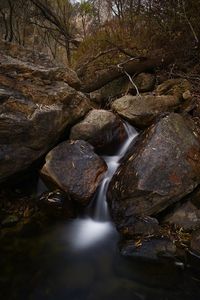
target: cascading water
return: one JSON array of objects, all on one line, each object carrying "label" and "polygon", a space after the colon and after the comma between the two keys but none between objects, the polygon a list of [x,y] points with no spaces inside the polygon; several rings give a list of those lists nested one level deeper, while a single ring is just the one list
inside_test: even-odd
[{"label": "cascading water", "polygon": [[[173,266],[166,260],[163,264],[139,260],[123,259],[117,250],[118,235],[112,222],[110,221],[106,203],[106,194],[108,185],[120,162],[137,133],[131,126],[125,124],[128,137],[125,142],[115,155],[104,157],[108,165],[108,170],[91,206],[85,213],[85,215],[72,221],[61,221],[46,230],[38,235],[38,227],[31,223],[23,224],[23,230],[16,236],[8,234],[8,240],[3,237],[0,249],[1,261],[1,271],[0,282],[2,299],[22,299],[44,300],[48,299],[55,300],[63,300],[67,299],[74,300],[108,300],[112,299],[119,300],[149,300],[180,299],[184,300],[197,299],[200,294],[199,279],[199,272],[192,273]],[[41,179],[38,184],[38,196],[46,189]]]},{"label": "cascading water", "polygon": [[94,200],[95,202],[95,207],[94,212],[93,219],[97,221],[105,221],[109,220],[109,216],[108,211],[106,197],[108,186],[114,174],[119,166],[121,158],[124,156],[128,149],[130,144],[137,135],[137,131],[131,126],[127,123],[124,123],[125,131],[126,129],[127,138],[123,145],[120,148],[116,154],[112,156],[102,156],[105,161],[108,167],[107,173],[106,173],[105,177],[102,182],[98,192]]},{"label": "cascading water", "polygon": [[84,218],[79,219],[74,222],[71,227],[69,233],[70,240],[74,247],[79,249],[84,248],[90,245],[95,243],[100,240],[107,235],[112,232],[113,228],[110,219],[107,206],[106,195],[109,183],[111,180],[120,163],[121,158],[124,156],[133,140],[137,135],[137,131],[133,127],[126,123],[123,123],[127,134],[127,138],[116,154],[112,156],[102,156],[108,167],[108,169],[96,195],[94,198],[93,202],[86,211]]}]

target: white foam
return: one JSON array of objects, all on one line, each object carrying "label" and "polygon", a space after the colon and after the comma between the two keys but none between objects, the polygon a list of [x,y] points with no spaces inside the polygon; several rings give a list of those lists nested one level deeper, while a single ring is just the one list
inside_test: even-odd
[{"label": "white foam", "polygon": [[102,182],[98,192],[98,194],[95,200],[96,204],[95,208],[94,219],[99,220],[109,220],[108,207],[107,209],[106,195],[109,183],[110,182],[120,163],[120,159],[124,156],[133,140],[137,135],[138,134],[136,130],[133,127],[126,123],[124,123],[124,126],[127,134],[127,138],[123,145],[121,147],[116,155],[110,156],[103,156],[103,158],[107,164],[108,168],[108,170],[103,181]]},{"label": "white foam", "polygon": [[98,222],[89,218],[87,219],[79,219],[72,223],[69,229],[69,239],[71,246],[75,249],[82,249],[87,248],[95,244],[104,239],[109,234],[113,231],[112,223],[108,222]]}]

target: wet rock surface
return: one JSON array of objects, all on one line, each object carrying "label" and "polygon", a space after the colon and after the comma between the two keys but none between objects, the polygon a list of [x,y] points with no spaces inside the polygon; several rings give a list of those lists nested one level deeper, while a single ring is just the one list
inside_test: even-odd
[{"label": "wet rock surface", "polygon": [[47,216],[51,218],[65,219],[74,218],[76,214],[76,210],[70,198],[67,194],[62,191],[58,189],[50,192],[45,192],[39,197],[38,204],[39,208],[43,211],[44,211]]},{"label": "wet rock surface", "polygon": [[154,215],[181,199],[192,191],[199,184],[200,176],[200,146],[199,142],[198,129],[191,119],[185,118],[177,114],[170,114],[159,121],[142,134],[129,152],[116,172],[109,186],[107,196],[111,214],[115,222],[119,223],[129,216],[138,215]]},{"label": "wet rock surface", "polygon": [[117,224],[117,228],[119,232],[123,237],[124,238],[133,238],[137,236],[143,237],[155,235],[159,233],[159,223],[157,219],[151,217],[145,216],[135,216],[131,217],[128,217],[125,219],[119,224]]},{"label": "wet rock surface", "polygon": [[0,42],[1,47],[0,52],[0,134],[0,182],[5,180],[10,176],[26,169],[35,161],[55,145],[63,131],[75,123],[87,113],[91,108],[88,100],[86,96],[72,88],[69,84],[73,86],[78,86],[78,79],[75,73],[69,69],[57,66],[52,62],[45,55],[21,48],[8,43]]},{"label": "wet rock surface", "polygon": [[85,205],[88,204],[95,192],[103,177],[103,175],[107,169],[106,163],[99,156],[95,154],[91,145],[84,141],[76,140],[78,141],[70,141],[64,142],[60,144],[48,153],[46,157],[46,162],[41,171],[42,176],[49,182],[52,183],[68,194],[71,199]]},{"label": "wet rock surface", "polygon": [[106,147],[117,145],[121,144],[125,138],[126,134],[122,121],[116,116],[111,112],[104,110],[99,109],[99,110],[95,109],[90,111],[84,120],[72,127],[70,135],[70,139],[75,140],[84,140],[88,142],[93,145],[97,149],[102,149]]},{"label": "wet rock surface", "polygon": [[200,230],[199,230],[195,232],[194,232],[192,236],[190,246],[190,250],[195,254],[199,256],[200,256]]},{"label": "wet rock surface", "polygon": [[174,211],[169,214],[166,215],[163,221],[166,223],[178,225],[179,226],[186,230],[194,230],[199,228],[200,226],[200,209],[191,201],[187,201],[187,202],[180,205],[174,209]]},{"label": "wet rock surface", "polygon": [[0,239],[7,238],[17,238],[33,237],[47,232],[51,226],[57,222],[64,220],[70,220],[76,217],[77,209],[66,194],[59,190],[49,191],[44,192],[41,194],[38,189],[38,178],[35,174],[20,183],[7,186],[1,186],[0,197]]},{"label": "wet rock surface", "polygon": [[179,100],[175,97],[171,95],[167,96],[166,95],[162,96],[147,95],[135,96],[128,95],[114,101],[111,106],[112,110],[119,114],[123,118],[128,121],[133,125],[137,127],[142,128],[146,127],[152,124],[156,117],[158,117],[162,113],[174,111],[178,106],[180,104]]},{"label": "wet rock surface", "polygon": [[161,259],[167,259],[174,258],[176,254],[176,247],[173,243],[173,242],[168,239],[164,238],[160,239],[156,238],[151,238],[153,239],[143,240],[127,240],[123,242],[122,243],[120,247],[120,251],[123,256],[127,257],[131,257],[139,259],[153,260],[157,261]]},{"label": "wet rock surface", "polygon": [[[152,91],[157,80],[154,74],[142,73],[132,78],[134,85],[126,75],[111,82],[99,90],[86,95],[76,90],[80,88],[80,81],[75,72],[68,68],[56,64],[43,54],[39,53],[0,41],[0,174],[0,182],[6,181],[11,176],[25,170],[47,153],[46,162],[42,169],[41,173],[51,188],[38,197],[37,193],[22,194],[18,189],[12,193],[0,191],[0,237],[19,234],[22,238],[37,235],[50,221],[67,220],[76,216],[77,209],[81,209],[91,201],[107,169],[105,162],[94,151],[92,144],[96,150],[101,150],[109,146],[113,149],[123,141],[126,135],[121,119],[111,112],[101,109],[92,109],[92,107],[110,107],[110,102],[117,97],[125,95],[111,104],[112,110],[138,128],[145,128],[151,125],[148,129],[141,133],[136,142],[131,144],[127,154],[119,163],[121,163],[109,186],[108,201],[112,217],[121,236],[120,251],[123,256],[130,258],[138,258],[155,261],[165,259],[185,258],[185,251],[189,249],[198,256],[200,252],[199,238],[200,218],[199,197],[185,199],[200,183],[200,151],[199,110],[192,98],[189,81],[181,79],[171,79],[162,83],[152,93],[136,96],[136,85],[140,94]],[[60,138],[67,138],[72,126],[70,140],[59,144]],[[185,116],[169,112],[185,113]],[[193,121],[187,113],[193,114]]]}]

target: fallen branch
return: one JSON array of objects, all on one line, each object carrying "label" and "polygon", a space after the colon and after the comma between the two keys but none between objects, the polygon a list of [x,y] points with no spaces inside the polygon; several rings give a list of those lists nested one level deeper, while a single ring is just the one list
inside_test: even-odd
[{"label": "fallen branch", "polygon": [[110,68],[103,72],[98,76],[91,81],[90,82],[82,83],[81,91],[88,93],[89,93],[98,89],[99,89],[108,83],[124,75],[124,72],[126,72],[130,75],[134,75],[136,73],[151,71],[157,68],[166,66],[173,62],[174,58],[172,55],[166,56],[162,55],[158,55],[156,56],[151,58],[139,57],[133,58],[119,65],[123,66],[123,71],[115,65],[116,66],[111,66]]},{"label": "fallen branch", "polygon": [[[126,72],[121,64],[116,65],[119,67],[117,68],[120,68],[125,74],[128,78],[131,83],[135,89],[138,97],[139,96],[140,96],[139,90],[137,86],[134,82],[132,78],[129,74],[129,73]],[[135,58],[130,59],[132,60]]]}]

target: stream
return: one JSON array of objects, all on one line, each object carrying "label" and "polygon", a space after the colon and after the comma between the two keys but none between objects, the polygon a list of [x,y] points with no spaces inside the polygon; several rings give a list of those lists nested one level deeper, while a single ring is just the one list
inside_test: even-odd
[{"label": "stream", "polygon": [[[103,157],[108,166],[108,170],[102,183],[93,201],[80,217],[72,221],[60,222],[50,227],[48,231],[39,235],[10,237],[0,249],[0,291],[1,299],[11,300],[15,299],[26,300],[113,300],[179,300],[199,299],[200,295],[199,273],[188,268],[184,269],[177,266],[172,263],[159,263],[145,262],[127,259],[120,256],[117,246],[118,235],[110,219],[106,201],[106,192],[110,181],[127,149],[137,135],[136,130],[129,125],[125,124],[127,135],[127,139],[118,151],[112,155]],[[39,191],[43,188],[40,181]]]}]

